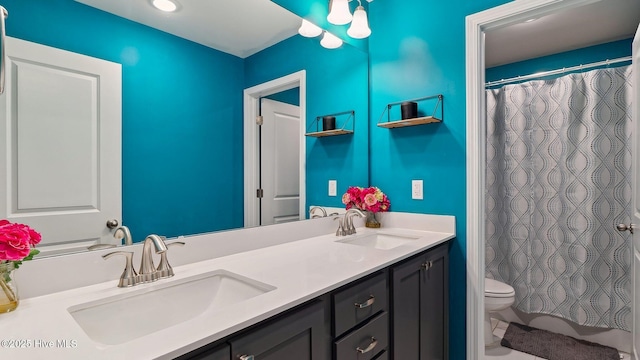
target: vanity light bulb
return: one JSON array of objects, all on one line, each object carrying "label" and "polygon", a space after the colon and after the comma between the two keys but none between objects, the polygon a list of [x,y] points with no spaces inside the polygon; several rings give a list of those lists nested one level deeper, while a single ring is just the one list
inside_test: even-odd
[{"label": "vanity light bulb", "polygon": [[335,25],[343,25],[347,24],[352,21],[352,16],[349,9],[348,0],[331,0],[330,11],[327,17],[328,22]]},{"label": "vanity light bulb", "polygon": [[334,35],[330,33],[325,31],[324,35],[320,43],[323,47],[329,49],[333,49],[337,48],[341,46],[343,42],[341,39]]},{"label": "vanity light bulb", "polygon": [[371,33],[371,29],[369,28],[367,16],[365,9],[361,6],[358,6],[355,11],[353,16],[353,20],[347,32],[349,36],[355,39],[362,39],[368,37]]},{"label": "vanity light bulb", "polygon": [[153,0],[152,2],[153,6],[162,11],[167,12],[172,12],[176,11],[178,7],[176,3],[170,0]]},{"label": "vanity light bulb", "polygon": [[300,28],[298,29],[298,33],[302,36],[312,38],[312,37],[316,37],[322,34],[322,29],[314,24],[310,22],[305,19],[303,19]]}]

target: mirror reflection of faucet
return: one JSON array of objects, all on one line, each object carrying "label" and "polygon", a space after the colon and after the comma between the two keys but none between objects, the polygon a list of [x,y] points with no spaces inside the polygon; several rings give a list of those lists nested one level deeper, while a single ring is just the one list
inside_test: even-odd
[{"label": "mirror reflection of faucet", "polygon": [[[314,218],[327,217],[327,213],[325,209],[321,207],[317,206],[313,206],[309,211],[310,214],[312,219]],[[315,210],[320,210],[320,211],[322,214],[322,216],[315,214],[314,213]]]},{"label": "mirror reflection of faucet", "polygon": [[[123,245],[132,245],[133,241],[131,233],[128,227],[123,225],[119,227],[115,230],[113,234],[114,238],[119,240],[123,240]],[[117,247],[119,245],[113,244],[95,244],[86,248],[90,251]]]},{"label": "mirror reflection of faucet", "polygon": [[[141,264],[137,274],[133,266],[133,252],[120,251],[109,253],[102,256],[105,260],[117,255],[121,255],[126,257],[126,261],[125,268],[120,278],[118,287],[126,287],[133,286],[138,284],[152,282],[164,278],[170,277],[174,275],[173,269],[169,263],[166,254],[168,247],[185,245],[185,242],[175,242],[168,245],[164,242],[163,238],[157,235],[153,234],[146,237],[143,244]],[[161,258],[160,263],[157,268],[153,264],[152,246],[154,247],[155,253],[160,254]]]},{"label": "mirror reflection of faucet", "polygon": [[133,241],[131,233],[128,227],[123,225],[123,226],[118,227],[114,232],[113,236],[117,239],[121,239],[125,240],[123,245],[132,245]]}]

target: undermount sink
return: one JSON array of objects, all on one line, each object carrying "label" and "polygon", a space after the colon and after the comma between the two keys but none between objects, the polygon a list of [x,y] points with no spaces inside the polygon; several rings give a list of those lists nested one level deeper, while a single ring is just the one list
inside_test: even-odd
[{"label": "undermount sink", "polygon": [[378,233],[362,235],[350,238],[338,240],[336,242],[362,246],[384,250],[388,250],[412,241],[419,239],[421,237],[415,236],[387,233],[382,232],[378,232]]},{"label": "undermount sink", "polygon": [[273,290],[276,287],[224,270],[214,271],[166,283],[159,282],[122,294],[70,307],[68,311],[84,331],[92,340],[107,345],[121,344],[194,318],[210,309],[220,310],[229,305],[233,305]]}]

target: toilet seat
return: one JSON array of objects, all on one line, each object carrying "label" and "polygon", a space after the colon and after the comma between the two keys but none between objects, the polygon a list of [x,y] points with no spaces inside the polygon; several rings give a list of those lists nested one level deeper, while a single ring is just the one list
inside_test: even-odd
[{"label": "toilet seat", "polygon": [[499,281],[493,279],[485,278],[485,297],[500,298],[507,298],[515,296],[515,290],[509,285]]}]

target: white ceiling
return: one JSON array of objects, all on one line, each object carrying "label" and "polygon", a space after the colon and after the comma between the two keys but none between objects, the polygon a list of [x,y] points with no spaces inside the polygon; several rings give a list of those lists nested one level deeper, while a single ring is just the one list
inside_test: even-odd
[{"label": "white ceiling", "polygon": [[640,22],[640,0],[603,0],[595,3],[549,15],[528,23],[521,23],[495,30],[488,31],[485,38],[486,42],[485,61],[487,68],[566,51],[633,37]]},{"label": "white ceiling", "polygon": [[131,20],[242,58],[249,56],[296,34],[301,22],[301,18],[269,0],[177,0],[180,9],[173,13],[166,13],[154,8],[149,0],[75,0],[79,2]]}]

